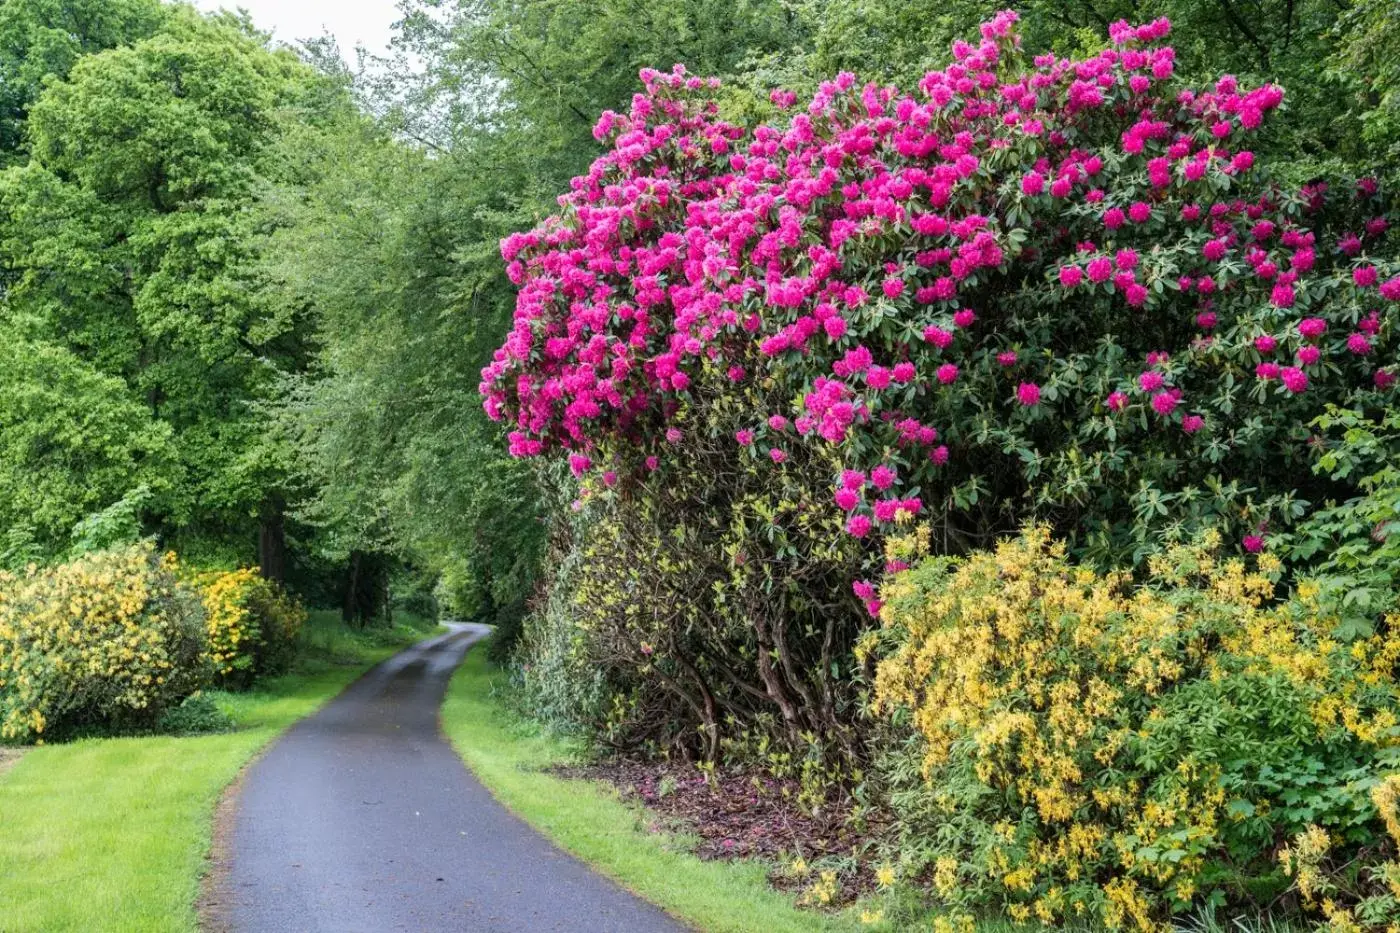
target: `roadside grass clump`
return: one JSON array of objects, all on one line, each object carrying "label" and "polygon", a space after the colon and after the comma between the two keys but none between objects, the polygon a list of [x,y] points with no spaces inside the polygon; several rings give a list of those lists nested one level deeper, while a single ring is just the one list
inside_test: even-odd
[{"label": "roadside grass clump", "polygon": [[207,734],[228,731],[234,727],[233,721],[219,706],[214,696],[204,691],[198,691],[185,698],[179,705],[164,712],[156,724],[155,731],[161,734],[178,736]]}]

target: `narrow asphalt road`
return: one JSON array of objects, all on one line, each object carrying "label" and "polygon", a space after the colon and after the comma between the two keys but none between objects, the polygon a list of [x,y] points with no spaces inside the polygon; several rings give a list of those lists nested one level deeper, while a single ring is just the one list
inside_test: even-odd
[{"label": "narrow asphalt road", "polygon": [[684,930],[680,924],[560,851],[497,803],[466,768],[438,729],[438,711],[450,677],[471,645],[489,630],[481,626],[454,624],[451,633],[418,644],[377,667],[313,716],[293,727],[245,774],[222,859],[228,869],[215,882],[225,924],[238,933],[357,933],[463,931],[592,931],[622,933]]}]

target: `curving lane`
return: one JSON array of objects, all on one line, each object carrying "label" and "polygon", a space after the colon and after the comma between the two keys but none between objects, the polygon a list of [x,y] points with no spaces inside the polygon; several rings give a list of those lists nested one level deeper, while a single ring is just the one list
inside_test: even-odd
[{"label": "curving lane", "polygon": [[683,926],[559,850],[500,805],[472,775],[439,731],[438,711],[452,674],[472,644],[490,631],[486,626],[454,623],[451,632],[413,646],[371,671],[314,715],[293,727],[244,775],[213,886],[219,927],[242,933],[363,933],[452,931],[646,933],[684,930]]}]

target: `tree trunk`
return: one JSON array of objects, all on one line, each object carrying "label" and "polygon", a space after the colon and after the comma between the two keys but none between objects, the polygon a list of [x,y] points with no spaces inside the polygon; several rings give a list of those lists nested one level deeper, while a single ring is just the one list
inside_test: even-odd
[{"label": "tree trunk", "polygon": [[260,572],[263,577],[280,585],[285,584],[286,578],[287,553],[283,503],[279,497],[271,497],[262,504],[259,532],[259,554]]},{"label": "tree trunk", "polygon": [[359,575],[362,556],[360,552],[355,551],[350,554],[345,583],[342,611],[343,621],[348,625],[356,623],[358,603],[357,594],[359,586]]}]

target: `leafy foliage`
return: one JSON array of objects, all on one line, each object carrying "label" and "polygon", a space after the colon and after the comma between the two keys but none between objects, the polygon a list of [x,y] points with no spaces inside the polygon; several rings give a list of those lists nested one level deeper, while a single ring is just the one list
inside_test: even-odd
[{"label": "leafy foliage", "polygon": [[14,533],[22,529],[30,546],[10,562],[13,570],[38,557],[61,557],[72,545],[89,546],[96,529],[83,522],[92,514],[135,495],[147,502],[168,505],[179,496],[178,487],[183,477],[168,426],[152,418],[148,410],[130,397],[122,380],[102,373],[66,349],[19,338],[11,329],[0,329],[0,349],[7,362],[0,370],[0,525]]},{"label": "leafy foliage", "polygon": [[[1337,927],[1379,925],[1394,914],[1396,788],[1383,714],[1392,709],[1397,513],[1394,304],[1400,295],[1390,204],[1397,141],[1394,4],[1381,0],[1026,0],[1014,19],[984,0],[547,0],[406,0],[392,57],[347,68],[329,39],[279,50],[247,18],[149,0],[8,0],[0,4],[0,351],[0,557],[6,594],[92,566],[150,533],[198,568],[252,563],[358,624],[408,606],[498,622],[495,655],[513,655],[532,713],[609,749],[754,765],[798,782],[805,806],[848,792],[863,813],[896,817],[901,876],[960,911],[1001,903],[1027,917],[1135,922],[1200,904],[1246,913],[1263,904],[1315,906]],[[43,735],[100,725],[203,724],[208,709],[170,705],[211,676],[235,687],[283,664],[302,613],[291,597],[245,570],[203,575],[200,594],[169,597],[201,616],[184,686],[134,712],[94,685],[92,708],[58,710]],[[137,570],[114,570],[65,608],[37,596],[2,619],[58,618],[132,596]],[[79,640],[26,655],[24,677],[50,677],[102,630],[64,622]],[[1033,535],[992,555],[978,551],[1031,516],[1049,523],[1078,564]],[[831,904],[840,873],[824,863],[809,873],[808,903]],[[960,698],[958,672],[976,660],[987,694]],[[18,726],[34,738],[33,704],[14,699]],[[1218,547],[1179,547],[1206,528],[1222,536]],[[963,699],[968,716],[950,725],[937,717]],[[1057,598],[1092,610],[1061,619]],[[0,706],[19,696],[1,673]]]},{"label": "leafy foliage", "polygon": [[197,692],[187,697],[177,706],[163,713],[156,725],[156,730],[164,734],[179,735],[201,735],[231,731],[234,724],[230,717],[220,708],[213,698],[203,692]]},{"label": "leafy foliage", "polygon": [[0,168],[22,159],[26,148],[25,125],[30,107],[37,100],[48,77],[65,78],[79,58],[150,36],[164,20],[169,10],[157,0],[25,0],[0,4]]},{"label": "leafy foliage", "polygon": [[[1339,895],[1321,907],[1332,922],[1378,923],[1398,906],[1384,879],[1396,869],[1393,790],[1387,790],[1400,730],[1400,619],[1391,615],[1372,637],[1342,641],[1339,618],[1321,609],[1316,584],[1301,584],[1290,601],[1272,604],[1280,561],[1263,554],[1255,571],[1218,553],[1219,537],[1171,549],[1153,562],[1151,583],[1134,591],[1125,576],[1072,565],[1042,525],[960,563],[933,558],[886,581],[882,629],[863,644],[880,657],[873,693],[876,711],[892,717],[918,738],[892,757],[893,800],[903,828],[902,861],[911,878],[929,870],[938,899],[963,909],[1000,904],[1016,919],[1055,923],[1085,917],[1113,928],[1155,929],[1160,919],[1200,902],[1256,915],[1293,882],[1312,906],[1321,906],[1319,878],[1302,874],[1292,858],[1322,860],[1318,839],[1332,865],[1348,864],[1350,904]],[[1275,859],[1281,844],[1296,838],[1294,854]]]},{"label": "leafy foliage", "polygon": [[203,614],[197,597],[180,587],[170,562],[147,544],[89,555],[49,568],[30,567],[19,575],[0,574],[0,737],[21,742],[87,728],[132,728],[153,725],[163,712],[197,689],[205,680]]},{"label": "leafy foliage", "polygon": [[1342,502],[1328,501],[1311,513],[1295,534],[1278,538],[1279,552],[1298,564],[1314,568],[1310,574],[1321,589],[1320,599],[1330,612],[1342,617],[1346,636],[1372,634],[1376,620],[1400,608],[1400,478],[1397,462],[1400,455],[1400,416],[1390,408],[1374,419],[1361,410],[1332,407],[1315,421],[1320,449],[1315,469],[1333,479],[1349,482],[1358,494]]},{"label": "leafy foliage", "polygon": [[491,616],[495,606],[520,602],[529,591],[543,538],[529,467],[511,461],[501,450],[498,434],[471,398],[471,378],[505,313],[505,297],[494,261],[486,272],[480,242],[495,239],[496,211],[506,209],[486,179],[494,167],[462,160],[436,161],[398,147],[372,128],[362,124],[295,140],[287,151],[320,167],[301,196],[276,202],[284,222],[272,239],[270,273],[287,288],[290,303],[315,309],[324,343],[312,371],[287,383],[276,415],[297,456],[300,478],[313,493],[296,509],[300,518],[322,530],[316,544],[329,556],[344,560],[352,551],[397,550],[422,565],[463,580],[452,592],[455,613]]}]

